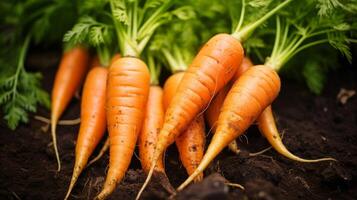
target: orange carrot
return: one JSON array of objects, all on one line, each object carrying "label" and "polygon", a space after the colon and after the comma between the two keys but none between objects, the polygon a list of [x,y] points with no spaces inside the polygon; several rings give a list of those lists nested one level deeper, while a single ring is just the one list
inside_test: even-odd
[{"label": "orange carrot", "polygon": [[[179,152],[180,159],[188,174],[191,175],[197,168],[202,159],[204,154],[205,140],[205,128],[204,119],[202,115],[194,119],[190,124],[186,130],[179,136],[177,138],[175,142]],[[201,181],[203,178],[203,172],[194,179],[195,182]]]},{"label": "orange carrot", "polygon": [[118,182],[123,178],[126,171],[129,166],[141,128],[142,122],[144,118],[145,107],[149,93],[150,77],[146,64],[141,61],[140,59],[132,57],[123,57],[114,62],[110,67],[108,76],[106,101],[107,109],[107,124],[109,132],[110,152],[109,168],[107,173],[107,177],[102,190],[96,198],[99,199],[104,199],[113,192]]},{"label": "orange carrot", "polygon": [[[199,116],[192,121],[188,127],[180,136],[176,138],[176,143],[179,153],[181,161],[186,170],[189,175],[192,174],[199,164],[203,156],[205,143],[205,136],[204,123],[203,116]],[[168,107],[169,103],[172,99],[173,96],[177,90],[180,83],[184,75],[184,72],[174,73],[165,83],[164,88],[164,95],[165,109]],[[203,179],[203,174],[196,177],[195,181],[199,181]]]},{"label": "orange carrot", "polygon": [[84,85],[83,92],[83,96],[81,106],[81,123],[76,146],[75,161],[74,169],[69,189],[66,195],[65,200],[69,197],[71,191],[80,174],[85,167],[87,163],[90,156],[101,139],[106,129],[105,102],[106,86],[107,76],[108,72],[106,68],[100,67],[94,67],[89,72]]},{"label": "orange carrot", "polygon": [[58,121],[60,117],[72,98],[76,90],[79,86],[81,82],[85,75],[88,65],[89,59],[89,55],[86,49],[80,47],[76,47],[64,53],[58,70],[55,77],[54,84],[52,92],[51,101],[51,131],[53,143],[54,148],[58,165],[57,171],[60,171],[61,167],[61,164],[57,147],[56,132],[56,126]]},{"label": "orange carrot", "polygon": [[[276,125],[272,111],[271,106],[268,106],[260,115],[257,120],[259,129],[262,135],[265,136],[274,149],[284,156],[293,160],[303,162],[316,162],[330,160],[336,160],[332,158],[309,159],[305,159],[298,157],[294,155],[287,149],[283,143],[278,131]],[[215,97],[207,110],[205,116],[211,128],[215,131],[215,124],[218,118],[222,104],[231,86],[228,84],[225,88],[220,91]],[[245,57],[232,80],[236,80],[249,68],[254,65],[249,58]],[[237,147],[236,143],[231,143],[228,147],[232,152],[238,153],[239,151],[238,147]]]},{"label": "orange carrot", "polygon": [[177,190],[181,190],[185,187],[198,175],[203,172],[208,165],[227,145],[244,132],[267,106],[271,104],[278,94],[280,89],[280,79],[276,72],[271,68],[263,65],[259,65],[248,69],[234,84],[228,94],[225,100],[218,119],[216,131],[200,164],[197,169]]},{"label": "orange carrot", "polygon": [[[139,155],[142,167],[145,172],[148,173],[151,165],[151,160],[154,154],[155,146],[158,136],[159,131],[162,126],[163,122],[164,111],[163,104],[163,92],[161,87],[157,86],[150,86],[149,94],[147,103],[146,107],[145,118],[141,132],[138,140],[139,148]],[[159,172],[165,173],[164,166],[161,158],[154,169]]]},{"label": "orange carrot", "polygon": [[[143,126],[140,134],[138,139],[139,151],[139,156],[142,167],[145,173],[149,172],[151,165],[151,160],[154,154],[156,142],[157,142],[158,135],[163,123],[164,114],[163,99],[163,89],[159,86],[151,85],[149,90],[149,94],[147,103]],[[171,193],[174,193],[174,189],[171,185],[167,177],[162,159],[160,159],[157,164],[155,168],[155,177],[166,190]]]}]

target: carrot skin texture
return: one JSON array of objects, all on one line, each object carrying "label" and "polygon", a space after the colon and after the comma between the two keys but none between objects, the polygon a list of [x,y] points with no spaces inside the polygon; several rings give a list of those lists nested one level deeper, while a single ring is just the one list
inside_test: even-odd
[{"label": "carrot skin texture", "polygon": [[[175,142],[179,152],[180,159],[188,174],[191,175],[197,168],[202,159],[204,154],[205,140],[205,128],[204,119],[202,115],[192,121],[186,130],[179,136],[177,138]],[[203,172],[195,178],[194,182],[202,181],[203,177]]]},{"label": "carrot skin texture", "polygon": [[75,155],[75,162],[74,169],[71,181],[69,190],[65,198],[66,199],[68,198],[71,191],[80,174],[85,167],[87,163],[89,158],[105,133],[106,127],[105,100],[106,90],[106,86],[108,71],[106,68],[100,67],[95,67],[90,70],[87,76],[84,85],[81,106],[81,122],[76,146]]},{"label": "carrot skin texture", "polygon": [[57,148],[56,131],[56,126],[59,119],[65,109],[74,95],[76,91],[80,86],[81,82],[84,77],[88,67],[89,59],[89,55],[88,51],[84,48],[80,47],[76,47],[66,52],[65,52],[62,58],[57,72],[55,76],[54,85],[52,90],[51,101],[51,131],[53,143],[55,150],[58,166],[57,171],[60,171],[61,167],[60,160]]},{"label": "carrot skin texture", "polygon": [[161,129],[157,149],[156,160],[163,152],[188,125],[209,103],[215,94],[231,79],[241,62],[243,55],[243,49],[239,41],[230,35],[226,34],[218,34],[213,37],[204,45],[195,58],[183,77],[178,89],[169,105],[165,115],[163,128]]},{"label": "carrot skin texture", "polygon": [[258,65],[250,68],[234,83],[225,100],[218,119],[216,131],[200,164],[196,171],[177,189],[181,190],[189,184],[198,174],[202,172],[217,155],[231,142],[245,131],[254,121],[266,107],[270,105],[277,96],[280,90],[280,79],[277,73],[271,68],[262,65]]},{"label": "carrot skin texture", "polygon": [[[179,152],[180,159],[188,174],[192,174],[199,164],[203,156],[205,144],[205,126],[203,117],[202,115],[197,117],[189,124],[187,129],[177,137],[175,142]],[[164,86],[164,101],[165,109],[167,108],[174,95],[177,90],[180,83],[184,75],[184,72],[174,73],[165,83]],[[195,181],[200,181],[203,177],[203,173],[196,177]]]},{"label": "carrot skin texture", "polygon": [[114,62],[110,67],[108,76],[106,101],[107,109],[107,125],[109,133],[110,149],[110,154],[109,167],[106,180],[103,188],[100,194],[95,198],[100,199],[104,199],[113,192],[117,184],[124,176],[126,171],[129,166],[141,128],[142,122],[144,118],[145,106],[148,98],[150,77],[146,64],[137,58],[129,57],[123,57]]}]

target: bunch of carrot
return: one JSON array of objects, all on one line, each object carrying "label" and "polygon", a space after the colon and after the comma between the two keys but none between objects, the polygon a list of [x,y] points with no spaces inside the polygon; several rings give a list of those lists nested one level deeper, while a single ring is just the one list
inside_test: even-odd
[{"label": "bunch of carrot", "polygon": [[[64,54],[56,77],[52,94],[51,129],[59,171],[60,161],[56,141],[56,124],[85,76],[81,106],[81,121],[76,148],[74,169],[66,199],[68,198],[80,174],[86,166],[91,155],[108,129],[109,137],[102,151],[109,147],[110,153],[109,167],[103,188],[96,198],[105,199],[112,193],[127,171],[137,143],[139,147],[139,155],[143,170],[149,175],[137,197],[139,198],[153,175],[170,194],[175,192],[166,175],[163,155],[170,144],[176,143],[181,159],[189,177],[177,190],[182,190],[192,181],[202,181],[204,171],[213,159],[228,145],[235,152],[240,152],[234,140],[241,135],[256,121],[261,132],[276,151],[293,160],[304,162],[315,162],[335,159],[327,158],[312,160],[302,159],[290,153],[284,145],[276,127],[271,105],[279,93],[281,84],[277,71],[297,53],[311,46],[331,41],[326,39],[330,33],[343,33],[347,30],[334,29],[329,21],[309,21],[302,19],[295,21],[296,28],[288,20],[281,22],[280,16],[276,18],[275,42],[270,56],[263,65],[253,65],[249,58],[245,57],[244,42],[263,24],[283,9],[292,9],[291,0],[275,2],[268,1],[259,5],[270,8],[264,12],[245,20],[246,13],[256,11],[262,7],[242,1],[239,19],[234,25],[233,34],[219,33],[208,40],[194,57],[195,51],[206,38],[199,34],[186,41],[182,27],[191,34],[195,34],[195,25],[200,22],[194,7],[168,1],[162,2],[144,1],[112,1],[108,2],[106,16],[111,16],[110,21],[98,14],[97,18],[84,18],[67,34],[66,41],[72,41],[76,46]],[[166,80],[163,88],[158,84],[162,64],[170,68],[172,75]],[[205,153],[205,125],[204,116],[214,134]],[[316,3],[308,0],[296,4],[312,9],[303,11],[307,16],[316,10]],[[100,60],[93,59],[90,68],[89,53],[83,45],[94,47]],[[85,25],[88,26],[87,36],[81,36]],[[103,40],[98,40],[91,31],[103,36]],[[117,48],[111,46],[116,39],[118,43]],[[121,57],[113,54],[119,50]],[[316,41],[307,40],[316,36]],[[288,15],[282,11],[279,15]]]}]

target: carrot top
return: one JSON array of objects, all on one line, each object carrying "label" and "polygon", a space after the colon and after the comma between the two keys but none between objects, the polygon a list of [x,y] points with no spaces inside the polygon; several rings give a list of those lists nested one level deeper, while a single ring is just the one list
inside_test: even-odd
[{"label": "carrot top", "polygon": [[[246,41],[252,34],[255,30],[263,24],[271,17],[284,7],[288,5],[293,0],[286,0],[282,2],[276,2],[272,3],[272,0],[263,0],[259,1],[251,0],[243,0],[241,1],[228,1],[226,2],[232,5],[229,5],[230,11],[231,16],[234,27],[232,35],[234,37],[241,42]],[[235,10],[239,5],[241,9],[239,13]],[[250,15],[246,15],[247,12]]]},{"label": "carrot top", "polygon": [[66,44],[67,48],[79,45],[83,45],[95,48],[97,54],[99,58],[100,64],[103,66],[108,66],[112,57],[117,50],[115,45],[116,41],[115,32],[113,21],[110,15],[109,5],[109,1],[91,1],[80,6],[80,16],[76,24],[64,35],[63,40]]},{"label": "carrot top", "polygon": [[139,57],[154,34],[155,30],[175,17],[185,16],[183,7],[179,7],[171,10],[175,0],[150,0],[143,2],[139,0],[130,0],[118,1],[110,0],[110,6],[114,25],[119,43],[119,49],[123,56],[130,56]]},{"label": "carrot top", "polygon": [[154,57],[152,52],[148,51],[145,56],[147,62],[146,62],[149,69],[150,77],[150,84],[153,85],[159,85],[159,79],[161,71],[161,64],[155,60],[155,57]]},{"label": "carrot top", "polygon": [[[315,1],[305,0],[306,1],[297,2],[289,7],[288,8],[286,13],[282,13],[283,18],[278,16],[276,19],[276,30],[274,46],[270,56],[266,61],[266,65],[271,67],[277,71],[294,56],[301,51],[313,46],[321,44],[328,43],[333,47],[337,49],[349,60],[351,60],[351,55],[348,45],[350,41],[347,36],[348,32],[353,29],[353,25],[349,21],[349,12],[345,12],[343,7],[337,7],[328,11],[321,11],[321,6],[324,4]],[[316,15],[316,13],[321,13],[320,15]],[[293,15],[292,9],[295,11]]]}]

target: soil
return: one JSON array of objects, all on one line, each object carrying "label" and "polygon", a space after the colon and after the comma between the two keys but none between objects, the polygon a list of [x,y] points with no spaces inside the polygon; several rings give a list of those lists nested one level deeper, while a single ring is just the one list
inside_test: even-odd
[{"label": "soil", "polygon": [[[277,199],[357,199],[357,96],[352,97],[343,105],[337,101],[336,97],[341,88],[357,90],[357,69],[352,67],[343,67],[330,74],[327,85],[321,96],[316,96],[310,93],[304,85],[283,78],[283,86],[280,95],[274,103],[273,107],[279,128],[284,133],[284,143],[294,153],[305,158],[316,158],[330,156],[336,158],[339,162],[300,163],[286,159],[272,149],[259,156],[249,157],[247,152],[256,152],[269,146],[265,139],[260,135],[256,127],[252,126],[238,141],[244,152],[237,156],[225,149],[206,171],[206,177],[202,183],[192,185],[185,190],[177,194],[176,199],[264,199],[268,200]],[[32,119],[29,124],[19,126],[16,131],[9,130],[2,119],[0,123],[0,199],[63,199],[69,183],[73,167],[75,142],[79,126],[59,126],[57,134],[60,154],[62,161],[62,172],[56,173],[56,162],[51,142],[50,134],[41,130],[43,123]],[[105,177],[109,157],[107,153],[103,158],[83,172],[72,193],[70,199],[92,199],[100,190]],[[145,178],[140,166],[139,161],[135,155],[124,180],[120,183],[110,199],[134,199]],[[187,176],[179,160],[176,149],[172,145],[166,155],[166,167],[169,178],[174,187],[178,186]],[[151,182],[142,199],[167,199],[170,195],[157,184]],[[57,63],[48,67],[31,68],[35,70],[40,69],[44,74],[43,86],[50,92]],[[73,119],[79,117],[79,99],[73,99],[62,119]],[[41,107],[36,114],[49,117],[49,111]],[[237,187],[227,186],[227,182],[240,184],[246,187],[244,191]],[[52,56],[52,62],[55,63],[59,60]]]}]

